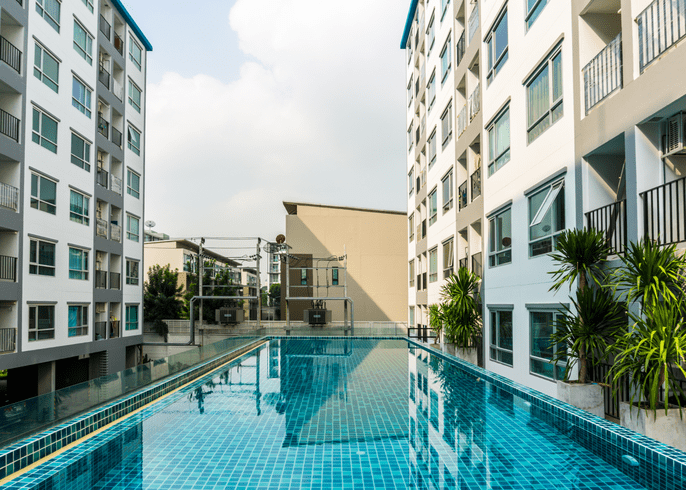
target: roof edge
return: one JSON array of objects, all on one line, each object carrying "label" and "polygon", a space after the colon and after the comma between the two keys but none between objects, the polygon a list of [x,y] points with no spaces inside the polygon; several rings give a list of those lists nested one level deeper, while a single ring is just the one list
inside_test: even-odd
[{"label": "roof edge", "polygon": [[417,8],[418,0],[411,0],[411,2],[403,33],[401,42],[400,49],[405,49],[411,28],[411,25]]},{"label": "roof edge", "polygon": [[385,210],[366,208],[347,206],[329,205],[312,203],[296,202],[282,201],[283,204],[289,215],[297,215],[297,206],[304,206],[345,210],[378,213],[382,214],[407,215],[406,211]]},{"label": "roof edge", "polygon": [[133,19],[120,0],[111,0],[117,9],[134,31],[145,47],[148,52],[153,51],[153,47],[137,24]]}]

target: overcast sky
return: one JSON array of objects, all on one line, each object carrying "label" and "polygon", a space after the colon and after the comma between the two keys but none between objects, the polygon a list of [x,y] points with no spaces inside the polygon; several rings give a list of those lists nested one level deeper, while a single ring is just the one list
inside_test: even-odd
[{"label": "overcast sky", "polygon": [[397,210],[405,210],[405,55],[399,46],[410,0],[351,0],[331,2],[320,0],[124,0],[124,4],[153,46],[153,52],[148,55],[146,147],[145,218],[156,222],[155,230],[174,237],[201,236],[259,236],[271,240],[285,229],[284,200]]}]

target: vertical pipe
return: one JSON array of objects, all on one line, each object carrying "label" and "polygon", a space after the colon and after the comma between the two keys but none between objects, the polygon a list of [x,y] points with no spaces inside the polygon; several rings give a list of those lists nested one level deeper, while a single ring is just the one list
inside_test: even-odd
[{"label": "vertical pipe", "polygon": [[290,256],[288,247],[286,245],[285,249],[286,253],[285,267],[286,265],[286,271],[285,275],[286,279],[286,286],[284,298],[285,305],[286,321],[286,329],[289,335],[290,333],[290,318],[289,303],[288,299],[290,295],[290,277],[289,258]]},{"label": "vertical pipe", "polygon": [[257,329],[261,329],[261,320],[262,302],[260,272],[260,251],[261,239],[257,238],[256,254],[257,290]]},{"label": "vertical pipe", "polygon": [[[203,247],[205,239],[201,237],[199,248],[199,254],[198,259],[199,263],[198,272],[198,281],[199,286],[198,295],[202,297],[204,295],[203,286],[204,272],[205,268],[204,264]],[[204,300],[200,299],[199,314],[201,325],[203,321],[203,301]]]}]

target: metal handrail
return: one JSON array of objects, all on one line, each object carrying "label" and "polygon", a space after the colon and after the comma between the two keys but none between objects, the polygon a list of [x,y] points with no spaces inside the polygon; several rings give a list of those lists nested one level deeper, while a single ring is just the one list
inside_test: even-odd
[{"label": "metal handrail", "polygon": [[472,92],[469,97],[469,121],[471,122],[480,109],[480,85],[478,82],[476,86]]},{"label": "metal handrail", "polygon": [[2,109],[0,109],[0,133],[5,135],[14,140],[18,142],[19,140],[19,136],[20,120]]},{"label": "metal handrail", "polygon": [[4,207],[16,211],[18,210],[19,196],[19,189],[8,184],[0,182],[0,207]]},{"label": "metal handrail", "polygon": [[4,37],[0,36],[0,60],[6,63],[15,70],[19,73],[21,73],[21,65],[22,53],[20,50]]},{"label": "metal handrail", "polygon": [[686,35],[686,23],[684,16],[686,9],[686,0],[654,0],[647,8],[640,13],[636,19],[638,30],[639,65],[641,74],[649,64]]},{"label": "metal handrail", "polygon": [[98,131],[106,138],[110,137],[109,136],[109,122],[104,119],[101,112],[100,114],[99,112],[98,119]]},{"label": "metal handrail", "polygon": [[627,242],[627,224],[626,199],[624,199],[585,213],[588,228],[604,232],[608,244],[613,254],[619,254],[624,252]]},{"label": "metal handrail", "polygon": [[468,181],[466,179],[458,188],[459,209],[461,210],[462,209],[466,207],[468,203],[467,194],[468,193],[467,188]]},{"label": "metal handrail", "polygon": [[[108,225],[106,220],[100,218],[96,218],[96,235],[105,238],[107,238],[108,234]],[[97,275],[97,270],[96,273]]]},{"label": "metal handrail", "polygon": [[16,283],[17,275],[17,257],[8,256],[4,255],[0,255],[0,280],[8,280]]},{"label": "metal handrail", "polygon": [[121,273],[111,272],[109,273],[110,281],[110,289],[120,290],[121,286]]},{"label": "metal handrail", "polygon": [[108,21],[101,15],[100,18],[100,30],[105,36],[109,41],[110,39],[110,35],[111,27]]},{"label": "metal handrail", "polygon": [[108,172],[102,168],[98,168],[97,171],[96,182],[101,186],[105,188],[108,188]]},{"label": "metal handrail", "polygon": [[97,270],[95,272],[95,288],[100,289],[107,289],[107,271]]},{"label": "metal handrail", "polygon": [[665,245],[686,242],[686,211],[684,207],[686,203],[686,176],[648,190],[639,194],[643,202],[644,233],[646,237],[661,245]]},{"label": "metal handrail", "polygon": [[481,195],[481,168],[479,167],[472,173],[470,177],[471,189],[471,200],[474,201],[477,197]]},{"label": "metal handrail", "polygon": [[122,230],[121,226],[111,223],[110,224],[110,238],[112,241],[121,242]]},{"label": "metal handrail", "polygon": [[621,89],[623,84],[622,69],[622,50],[621,43],[622,37],[620,32],[617,36],[590,61],[582,70],[584,79],[585,97],[585,109],[587,113],[596,105],[607,97],[617,89]]},{"label": "metal handrail", "polygon": [[5,353],[14,352],[16,349],[16,328],[0,328],[0,353]]}]

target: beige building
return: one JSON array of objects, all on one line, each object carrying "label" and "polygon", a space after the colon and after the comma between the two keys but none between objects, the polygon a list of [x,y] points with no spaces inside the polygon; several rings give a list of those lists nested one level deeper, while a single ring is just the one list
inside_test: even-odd
[{"label": "beige building", "polygon": [[[407,313],[406,261],[407,253],[406,230],[406,213],[402,211],[390,211],[303,203],[283,202],[287,212],[286,221],[286,243],[291,247],[290,254],[304,259],[291,261],[290,286],[299,286],[291,289],[291,296],[311,291],[311,295],[326,300],[326,297],[343,297],[347,285],[347,296],[353,300],[355,321],[406,321]],[[332,312],[332,321],[343,321],[343,301],[327,301],[326,305]],[[302,308],[309,308],[307,301],[302,304],[291,304],[291,320],[302,320]],[[285,319],[285,275],[282,280],[282,319]],[[281,272],[285,274],[285,268],[282,263]],[[347,274],[344,268],[347,262]],[[342,258],[347,254],[347,261]]]}]

